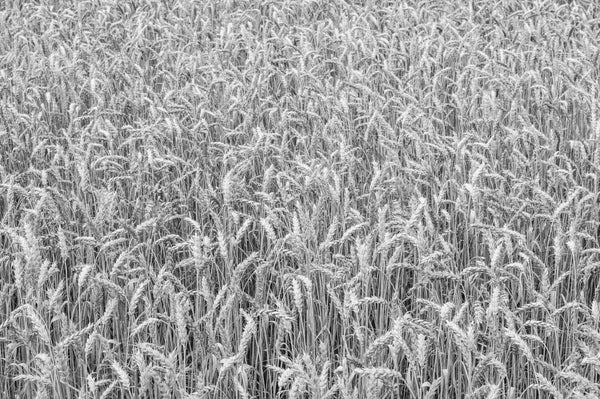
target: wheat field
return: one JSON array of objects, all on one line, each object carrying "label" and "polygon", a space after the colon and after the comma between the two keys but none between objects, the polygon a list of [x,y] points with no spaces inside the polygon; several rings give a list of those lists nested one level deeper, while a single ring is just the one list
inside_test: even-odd
[{"label": "wheat field", "polygon": [[0,398],[36,399],[249,398],[329,399],[428,398],[600,398],[600,6],[594,1],[516,0],[0,0]]}]

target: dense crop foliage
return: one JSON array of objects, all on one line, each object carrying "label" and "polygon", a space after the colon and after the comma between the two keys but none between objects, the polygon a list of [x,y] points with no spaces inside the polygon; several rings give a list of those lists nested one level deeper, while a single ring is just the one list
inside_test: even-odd
[{"label": "dense crop foliage", "polygon": [[600,12],[594,1],[446,0],[358,1],[275,0],[10,0],[0,1],[0,397],[29,399],[188,398],[594,398],[600,397],[600,59]]}]

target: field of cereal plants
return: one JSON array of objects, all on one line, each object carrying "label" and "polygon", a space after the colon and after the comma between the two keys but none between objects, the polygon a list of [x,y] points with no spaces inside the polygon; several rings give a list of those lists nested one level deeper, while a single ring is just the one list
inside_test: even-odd
[{"label": "field of cereal plants", "polygon": [[205,0],[0,0],[0,397],[25,399],[380,398],[598,398],[600,394],[600,6],[593,1],[519,0]]}]

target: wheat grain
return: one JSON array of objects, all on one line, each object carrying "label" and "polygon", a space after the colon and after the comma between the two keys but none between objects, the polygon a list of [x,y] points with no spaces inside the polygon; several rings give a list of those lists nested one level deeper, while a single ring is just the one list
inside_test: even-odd
[{"label": "wheat grain", "polygon": [[593,2],[440,1],[302,2],[190,2],[83,2],[73,9],[66,0],[56,0],[47,5],[9,4],[3,13],[0,110],[0,376],[0,396],[85,398],[138,397],[227,398],[332,397],[597,397],[598,301],[598,212],[600,133],[597,71],[596,8]]}]

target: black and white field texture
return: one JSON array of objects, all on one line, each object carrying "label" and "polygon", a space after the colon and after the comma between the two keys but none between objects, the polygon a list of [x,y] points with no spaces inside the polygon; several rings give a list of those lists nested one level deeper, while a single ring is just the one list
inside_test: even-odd
[{"label": "black and white field texture", "polygon": [[0,0],[0,399],[217,399],[591,398],[600,398],[600,2],[579,0],[204,0]]}]

